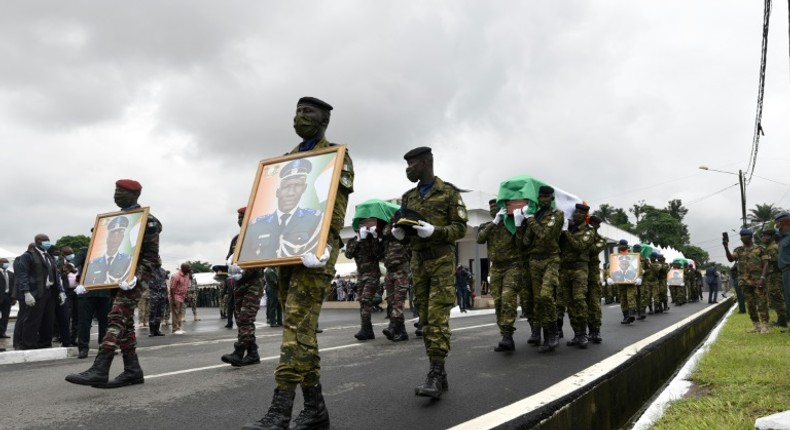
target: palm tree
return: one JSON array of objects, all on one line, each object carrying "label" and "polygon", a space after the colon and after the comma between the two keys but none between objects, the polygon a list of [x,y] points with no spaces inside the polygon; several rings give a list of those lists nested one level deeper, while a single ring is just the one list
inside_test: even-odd
[{"label": "palm tree", "polygon": [[766,204],[757,204],[754,209],[750,209],[747,217],[750,227],[758,227],[762,229],[768,224],[774,221],[775,217],[781,214],[784,210],[772,204]]}]

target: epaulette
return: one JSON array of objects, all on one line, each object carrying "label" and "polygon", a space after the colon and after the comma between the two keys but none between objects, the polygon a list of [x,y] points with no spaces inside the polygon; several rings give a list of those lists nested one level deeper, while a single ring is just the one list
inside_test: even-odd
[{"label": "epaulette", "polygon": [[269,223],[273,222],[274,218],[274,214],[266,214],[268,215],[263,215],[258,217],[253,220],[250,224],[255,224],[259,222],[265,222]]},{"label": "epaulette", "polygon": [[299,208],[295,214],[295,216],[301,218],[307,215],[309,215],[320,216],[321,212],[320,210],[316,210],[311,208]]}]

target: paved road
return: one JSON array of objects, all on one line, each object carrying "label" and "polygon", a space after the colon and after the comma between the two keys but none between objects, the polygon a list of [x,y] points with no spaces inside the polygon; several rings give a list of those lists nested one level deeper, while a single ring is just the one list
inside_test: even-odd
[{"label": "paved road", "polygon": [[[413,396],[413,387],[423,381],[428,368],[422,341],[413,337],[409,342],[391,343],[382,336],[363,344],[352,338],[357,329],[358,311],[326,308],[321,314],[320,325],[325,331],[319,337],[322,360],[322,381],[334,429],[440,429],[447,428],[532,395],[708,305],[704,302],[672,308],[669,313],[652,316],[631,326],[621,326],[619,306],[604,307],[604,343],[584,350],[563,346],[554,354],[542,355],[525,343],[529,330],[525,319],[517,322],[517,350],[510,354],[492,352],[499,337],[491,310],[479,310],[459,315],[454,308],[451,321],[453,350],[447,364],[450,391],[438,401]],[[140,361],[146,375],[145,384],[114,390],[103,390],[69,384],[62,379],[68,374],[84,370],[91,364],[94,350],[88,360],[72,359],[2,366],[3,415],[0,428],[33,428],[202,429],[239,428],[245,423],[260,418],[268,407],[274,386],[273,373],[279,353],[280,330],[261,325],[258,334],[262,364],[238,369],[221,363],[219,356],[231,351],[235,333],[224,328],[216,310],[203,310],[203,321],[185,323],[186,335],[149,338],[146,330],[140,331],[139,350]],[[122,371],[120,355],[111,368],[111,377]],[[382,314],[377,314],[377,335],[386,324]],[[296,405],[301,406],[301,394],[297,394]]]}]

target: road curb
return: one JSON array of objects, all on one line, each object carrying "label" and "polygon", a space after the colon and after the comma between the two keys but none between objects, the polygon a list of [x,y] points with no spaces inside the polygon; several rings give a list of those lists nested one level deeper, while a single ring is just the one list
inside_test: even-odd
[{"label": "road curb", "polygon": [[7,351],[0,353],[0,365],[24,363],[44,361],[72,358],[77,356],[77,347],[58,347],[56,348],[50,348],[30,350],[11,351]]}]

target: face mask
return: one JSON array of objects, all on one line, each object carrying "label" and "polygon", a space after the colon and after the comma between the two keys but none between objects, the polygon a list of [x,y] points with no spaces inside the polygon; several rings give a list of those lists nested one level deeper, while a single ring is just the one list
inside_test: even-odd
[{"label": "face mask", "polygon": [[2,266],[3,269],[8,269],[10,264],[8,263],[3,263]]},{"label": "face mask", "polygon": [[310,119],[303,115],[296,115],[294,118],[294,128],[298,136],[304,139],[309,139],[315,136],[318,132],[318,126]]},{"label": "face mask", "polygon": [[418,182],[419,178],[414,169],[410,168],[406,168],[406,174],[407,178],[409,181],[414,183]]},{"label": "face mask", "polygon": [[44,241],[41,243],[41,247],[45,250],[48,250],[51,246],[51,242],[49,241]]},{"label": "face mask", "polygon": [[75,258],[75,254],[67,254],[69,255],[65,255],[67,256],[65,257],[67,261],[71,261]]}]

